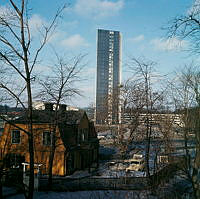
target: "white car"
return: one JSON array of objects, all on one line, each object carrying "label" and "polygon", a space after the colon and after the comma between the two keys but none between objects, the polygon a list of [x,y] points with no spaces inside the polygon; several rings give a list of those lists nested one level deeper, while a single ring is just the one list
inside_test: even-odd
[{"label": "white car", "polygon": [[143,155],[135,154],[134,154],[133,158],[125,161],[130,163],[128,167],[127,166],[126,171],[140,171],[144,170],[145,165],[145,161]]}]

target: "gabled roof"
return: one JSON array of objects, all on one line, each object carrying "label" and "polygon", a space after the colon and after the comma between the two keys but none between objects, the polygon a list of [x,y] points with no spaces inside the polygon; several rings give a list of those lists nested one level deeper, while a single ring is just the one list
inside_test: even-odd
[{"label": "gabled roof", "polygon": [[[58,126],[61,138],[66,149],[67,148],[68,149],[77,145],[77,134],[78,126],[84,117],[88,118],[86,113],[82,110],[76,111],[69,110],[71,111],[58,111]],[[43,110],[33,110],[33,124],[52,124],[55,120],[55,111]],[[25,113],[20,117],[10,122],[12,122],[16,124],[27,124],[28,120],[27,121],[27,116]],[[89,127],[90,128],[94,127],[90,123],[88,119]],[[95,134],[91,136],[95,138]]]},{"label": "gabled roof", "polygon": [[84,115],[85,114],[87,114],[83,111],[67,111],[61,116],[62,120],[66,121],[63,123],[68,124],[72,124],[70,125],[75,124],[79,124]]},{"label": "gabled roof", "polygon": [[[81,110],[79,111],[66,111],[62,112],[58,111],[58,123],[64,123],[70,125],[72,125],[79,124],[81,119],[85,113],[85,112]],[[39,110],[33,110],[33,113],[32,118],[33,124],[40,123],[53,123],[53,120],[54,122],[56,118],[55,111]],[[20,117],[14,120],[11,121],[14,123],[19,123],[26,124],[28,121],[26,113],[23,113]]]}]

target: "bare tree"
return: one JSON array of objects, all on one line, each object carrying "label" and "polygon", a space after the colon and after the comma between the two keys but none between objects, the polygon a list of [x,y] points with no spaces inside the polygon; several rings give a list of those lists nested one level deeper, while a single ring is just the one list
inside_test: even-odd
[{"label": "bare tree", "polygon": [[[86,55],[79,55],[75,57],[68,59],[60,57],[57,53],[55,53],[57,62],[54,65],[50,67],[51,71],[50,70],[50,75],[40,80],[40,86],[41,86],[38,98],[46,102],[50,102],[55,104],[54,116],[53,116],[51,124],[52,134],[52,143],[50,148],[49,165],[48,172],[49,178],[48,182],[50,188],[52,185],[52,171],[54,156],[57,145],[57,137],[56,133],[58,124],[62,119],[62,112],[59,110],[62,105],[60,104],[67,102],[73,97],[77,95],[81,95],[81,91],[78,87],[77,83],[78,83],[82,80],[81,73],[84,66],[83,60]],[[65,109],[66,111],[66,106]]]},{"label": "bare tree", "polygon": [[130,131],[129,140],[130,144],[134,139],[136,139],[135,135],[136,136],[135,132],[140,124],[140,115],[145,106],[145,95],[144,90],[143,83],[139,82],[136,80],[135,80],[130,79],[125,82],[121,92],[123,104],[122,107],[122,123],[126,123],[126,118],[127,116],[128,120],[131,120],[131,124],[129,125]]},{"label": "bare tree", "polygon": [[[200,181],[198,177],[200,170],[199,171],[200,165],[200,137],[199,133],[200,129],[200,122],[199,118],[200,118],[199,112],[200,108],[200,75],[199,66],[191,66],[186,66],[184,70],[180,73],[177,79],[176,83],[173,88],[174,90],[174,100],[176,107],[178,107],[180,113],[182,117],[181,118],[182,124],[180,127],[183,133],[185,152],[186,157],[185,162],[185,166],[184,171],[189,180],[191,181],[193,189],[193,193],[195,198],[200,198]],[[189,150],[189,141],[191,141],[192,135],[194,135],[195,149],[195,155],[194,160]]]},{"label": "bare tree", "polygon": [[142,62],[137,59],[134,58],[131,60],[133,65],[133,70],[136,70],[135,77],[134,77],[139,83],[141,87],[142,85],[143,91],[143,96],[145,97],[142,97],[144,101],[141,103],[143,103],[143,107],[142,108],[146,109],[145,111],[147,116],[144,121],[146,126],[146,140],[145,159],[146,165],[145,170],[146,168],[146,174],[149,179],[150,177],[149,158],[150,143],[151,131],[151,126],[149,121],[150,107],[151,109],[150,98],[152,93],[151,82],[152,68],[154,64],[153,62],[149,62],[149,63]]},{"label": "bare tree", "polygon": [[170,38],[177,37],[181,40],[187,39],[190,41],[189,44],[190,46],[189,51],[195,54],[199,54],[200,52],[200,1],[198,0],[194,0],[191,6],[191,8],[187,11],[185,15],[178,16],[173,19],[173,20],[169,22],[169,26],[166,28],[167,30],[168,35]]},{"label": "bare tree", "polygon": [[[12,74],[14,80],[19,79],[22,90],[17,93],[13,85],[11,88],[9,82],[5,82],[2,78],[0,84],[0,89],[5,91],[25,110],[27,117],[28,126],[28,130],[20,129],[20,130],[28,135],[28,144],[30,156],[30,173],[28,195],[27,193],[26,198],[33,199],[34,181],[34,150],[33,146],[34,140],[33,140],[32,117],[32,85],[34,78],[33,73],[34,67],[38,59],[39,54],[47,42],[49,35],[54,28],[58,17],[61,13],[64,7],[58,10],[51,23],[47,26],[43,25],[43,29],[38,31],[42,34],[40,34],[40,41],[37,48],[33,48],[33,40],[31,31],[29,25],[29,16],[27,4],[27,0],[21,0],[17,2],[12,0],[8,0],[9,4],[5,9],[5,11],[1,12],[0,19],[0,60],[4,65],[6,72],[9,72],[8,75]],[[25,103],[22,97],[22,93],[25,93]],[[1,116],[4,120],[9,121]]]},{"label": "bare tree", "polygon": [[[182,110],[183,108],[184,135],[185,139],[186,155],[187,160],[186,163],[188,176],[191,180],[193,186],[194,194],[195,198],[200,198],[200,184],[198,176],[200,171],[199,170],[200,149],[199,144],[200,139],[198,131],[200,127],[199,120],[200,95],[199,89],[200,85],[199,78],[200,77],[199,66],[198,65],[195,67],[186,67],[186,69],[180,76],[179,81],[181,86],[177,91],[178,94],[175,102],[179,105]],[[190,52],[199,55],[200,51],[200,0],[194,0],[192,4],[190,9],[187,11],[185,15],[179,16],[172,20],[167,28],[169,38],[170,37],[177,37],[181,39],[188,39],[190,42]],[[195,133],[195,139],[196,143],[195,150],[196,153],[194,163],[191,163],[191,159],[190,155],[188,151],[187,141],[192,128]],[[190,113],[193,112],[193,114]],[[190,119],[193,118],[193,120]]]},{"label": "bare tree", "polygon": [[150,168],[149,164],[150,152],[151,139],[153,130],[153,112],[157,111],[157,109],[163,102],[163,98],[166,93],[166,87],[162,88],[162,85],[157,85],[158,80],[162,77],[156,73],[154,68],[156,64],[155,62],[146,60],[146,59],[141,60],[141,59],[132,58],[131,61],[130,66],[133,72],[132,80],[128,80],[131,82],[129,92],[124,92],[130,96],[125,101],[125,105],[128,105],[129,111],[131,111],[132,119],[132,125],[130,133],[130,140],[134,139],[133,135],[139,132],[145,132],[145,135],[141,134],[141,136],[145,137],[145,152],[146,174],[150,180]]}]

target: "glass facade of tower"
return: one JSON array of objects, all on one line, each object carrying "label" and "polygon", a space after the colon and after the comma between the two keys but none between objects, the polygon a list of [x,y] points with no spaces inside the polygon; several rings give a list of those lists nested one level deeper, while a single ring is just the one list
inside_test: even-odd
[{"label": "glass facade of tower", "polygon": [[106,124],[104,123],[110,124],[119,123],[120,119],[119,92],[119,87],[121,83],[121,35],[119,31],[104,30],[100,29],[98,30],[97,49],[97,77],[96,100],[96,123],[99,124]]}]

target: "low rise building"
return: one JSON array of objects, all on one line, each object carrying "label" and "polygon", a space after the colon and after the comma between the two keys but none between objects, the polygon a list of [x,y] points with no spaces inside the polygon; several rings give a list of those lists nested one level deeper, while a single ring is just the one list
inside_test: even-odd
[{"label": "low rise building", "polygon": [[[72,173],[75,171],[98,166],[98,155],[99,143],[93,122],[90,122],[85,112],[81,111],[66,111],[66,105],[61,105],[57,115],[59,116],[55,118],[55,112],[53,109],[53,104],[45,104],[45,110],[33,110],[33,122],[34,152],[35,153],[34,160],[35,164],[39,164],[41,165],[40,169],[43,174],[47,174],[49,163],[49,157],[52,144],[52,132],[55,127],[56,129],[56,147],[53,165],[53,175],[67,175]],[[0,142],[0,146],[3,151],[2,157],[9,159],[10,157],[10,166],[16,166],[17,159],[22,160],[27,163],[29,163],[28,143],[28,136],[21,129],[28,131],[28,124],[26,115],[23,115],[17,119],[5,123],[5,127]],[[56,127],[54,126],[56,118]]]}]

